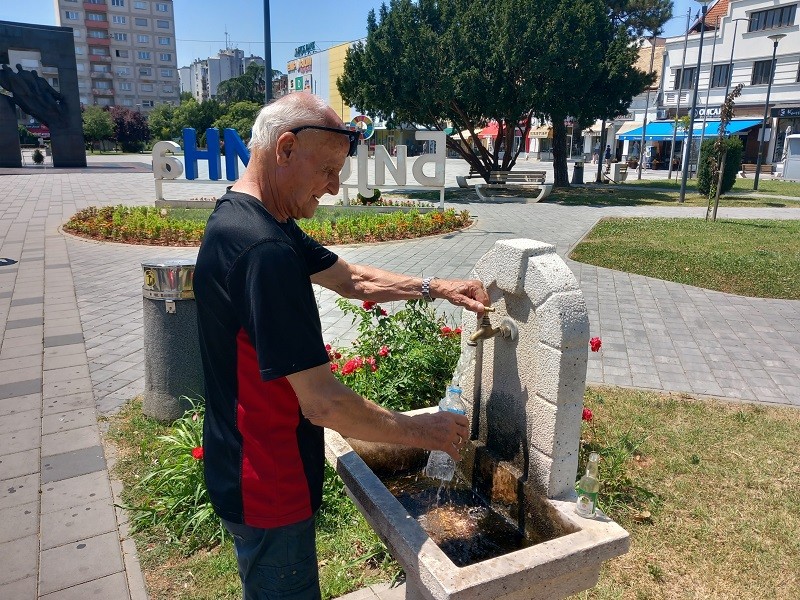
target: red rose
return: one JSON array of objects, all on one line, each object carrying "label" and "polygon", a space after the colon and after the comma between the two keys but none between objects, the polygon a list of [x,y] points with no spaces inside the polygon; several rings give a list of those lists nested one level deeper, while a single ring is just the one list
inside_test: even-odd
[{"label": "red rose", "polygon": [[385,309],[381,308],[380,311],[380,315],[383,316],[387,316],[388,313],[387,312]]},{"label": "red rose", "polygon": [[379,349],[378,355],[379,353],[379,356],[384,357],[388,356],[390,354],[390,350],[388,346],[384,345]]},{"label": "red rose", "polygon": [[335,372],[338,371],[339,365],[336,363],[332,363],[331,362],[330,367],[331,372]]},{"label": "red rose", "polygon": [[453,331],[456,335],[460,335],[462,332],[461,328],[459,327]]},{"label": "red rose", "polygon": [[202,447],[198,446],[198,447],[193,448],[191,452],[193,458],[197,460],[202,460],[204,457],[204,451]]},{"label": "red rose", "polygon": [[582,420],[585,421],[591,421],[593,418],[593,414],[590,408],[584,408],[582,414]]},{"label": "red rose", "polygon": [[370,311],[376,304],[375,302],[369,301],[364,301],[362,304],[362,308],[366,311]]},{"label": "red rose", "polygon": [[597,352],[601,349],[602,343],[601,338],[597,337],[594,337],[589,340],[591,351],[593,352]]},{"label": "red rose", "polygon": [[329,344],[325,344],[325,349],[330,353],[331,349],[332,351],[332,346]]},{"label": "red rose", "polygon": [[338,352],[334,352],[333,355],[334,359],[338,360],[342,358],[342,357],[341,353],[337,351]]},{"label": "red rose", "polygon": [[446,326],[444,326],[440,328],[441,335],[443,336],[447,336],[451,334],[452,332],[451,328]]}]

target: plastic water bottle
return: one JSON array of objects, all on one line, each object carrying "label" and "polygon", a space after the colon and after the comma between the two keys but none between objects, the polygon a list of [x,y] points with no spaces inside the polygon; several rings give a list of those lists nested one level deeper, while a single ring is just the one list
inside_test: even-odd
[{"label": "plastic water bottle", "polygon": [[[426,476],[444,481],[451,481],[454,475],[455,467],[455,461],[445,451],[433,450],[430,454],[427,464],[424,470]],[[450,386],[445,397],[439,404],[439,409],[463,415],[466,414],[466,406],[461,397],[462,390],[455,386]]]}]

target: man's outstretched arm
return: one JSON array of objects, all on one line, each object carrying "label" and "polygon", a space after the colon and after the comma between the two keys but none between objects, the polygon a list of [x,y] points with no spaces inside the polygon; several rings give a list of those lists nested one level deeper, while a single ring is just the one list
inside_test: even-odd
[{"label": "man's outstretched arm", "polygon": [[[422,278],[404,275],[364,265],[349,264],[340,257],[332,267],[311,276],[312,282],[332,290],[346,298],[383,302],[402,300],[420,299],[422,295]],[[490,299],[481,282],[477,280],[452,280],[433,278],[429,288],[431,297],[445,299],[455,305],[464,307],[481,315],[484,307],[490,305]]]}]

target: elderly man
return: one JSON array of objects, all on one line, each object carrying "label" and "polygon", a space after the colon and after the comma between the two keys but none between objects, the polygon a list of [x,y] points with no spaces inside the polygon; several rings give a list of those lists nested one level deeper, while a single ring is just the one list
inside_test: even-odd
[{"label": "elderly man", "polygon": [[373,301],[442,298],[480,314],[490,300],[480,282],[404,276],[366,266],[350,264],[303,233],[294,220],[313,216],[321,196],[339,192],[339,173],[347,156],[354,155],[359,135],[346,129],[334,111],[315,96],[296,92],[262,108],[253,128],[250,163],[243,175],[216,204],[198,254],[194,279],[206,389],[204,437],[206,483],[215,509],[233,536],[245,599],[279,598],[310,599],[320,598],[313,520],[321,501],[324,464],[323,427],[331,428],[348,437],[442,450],[458,460],[458,450],[469,435],[467,418],[446,412],[409,416],[386,410],[342,385],[331,373],[312,285],[316,283],[347,297]]}]

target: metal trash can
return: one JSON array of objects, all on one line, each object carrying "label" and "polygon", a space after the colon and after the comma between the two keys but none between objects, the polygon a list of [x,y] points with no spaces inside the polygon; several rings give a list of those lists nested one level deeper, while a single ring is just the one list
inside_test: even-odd
[{"label": "metal trash can", "polygon": [[182,416],[191,406],[188,398],[198,399],[204,395],[204,386],[197,325],[197,309],[193,291],[194,259],[168,259],[143,262],[143,316],[145,372],[145,389],[142,409],[144,414],[164,422],[170,422]]},{"label": "metal trash can", "polygon": [[574,184],[583,184],[584,164],[582,161],[576,161],[574,164],[573,175],[571,183]]}]

